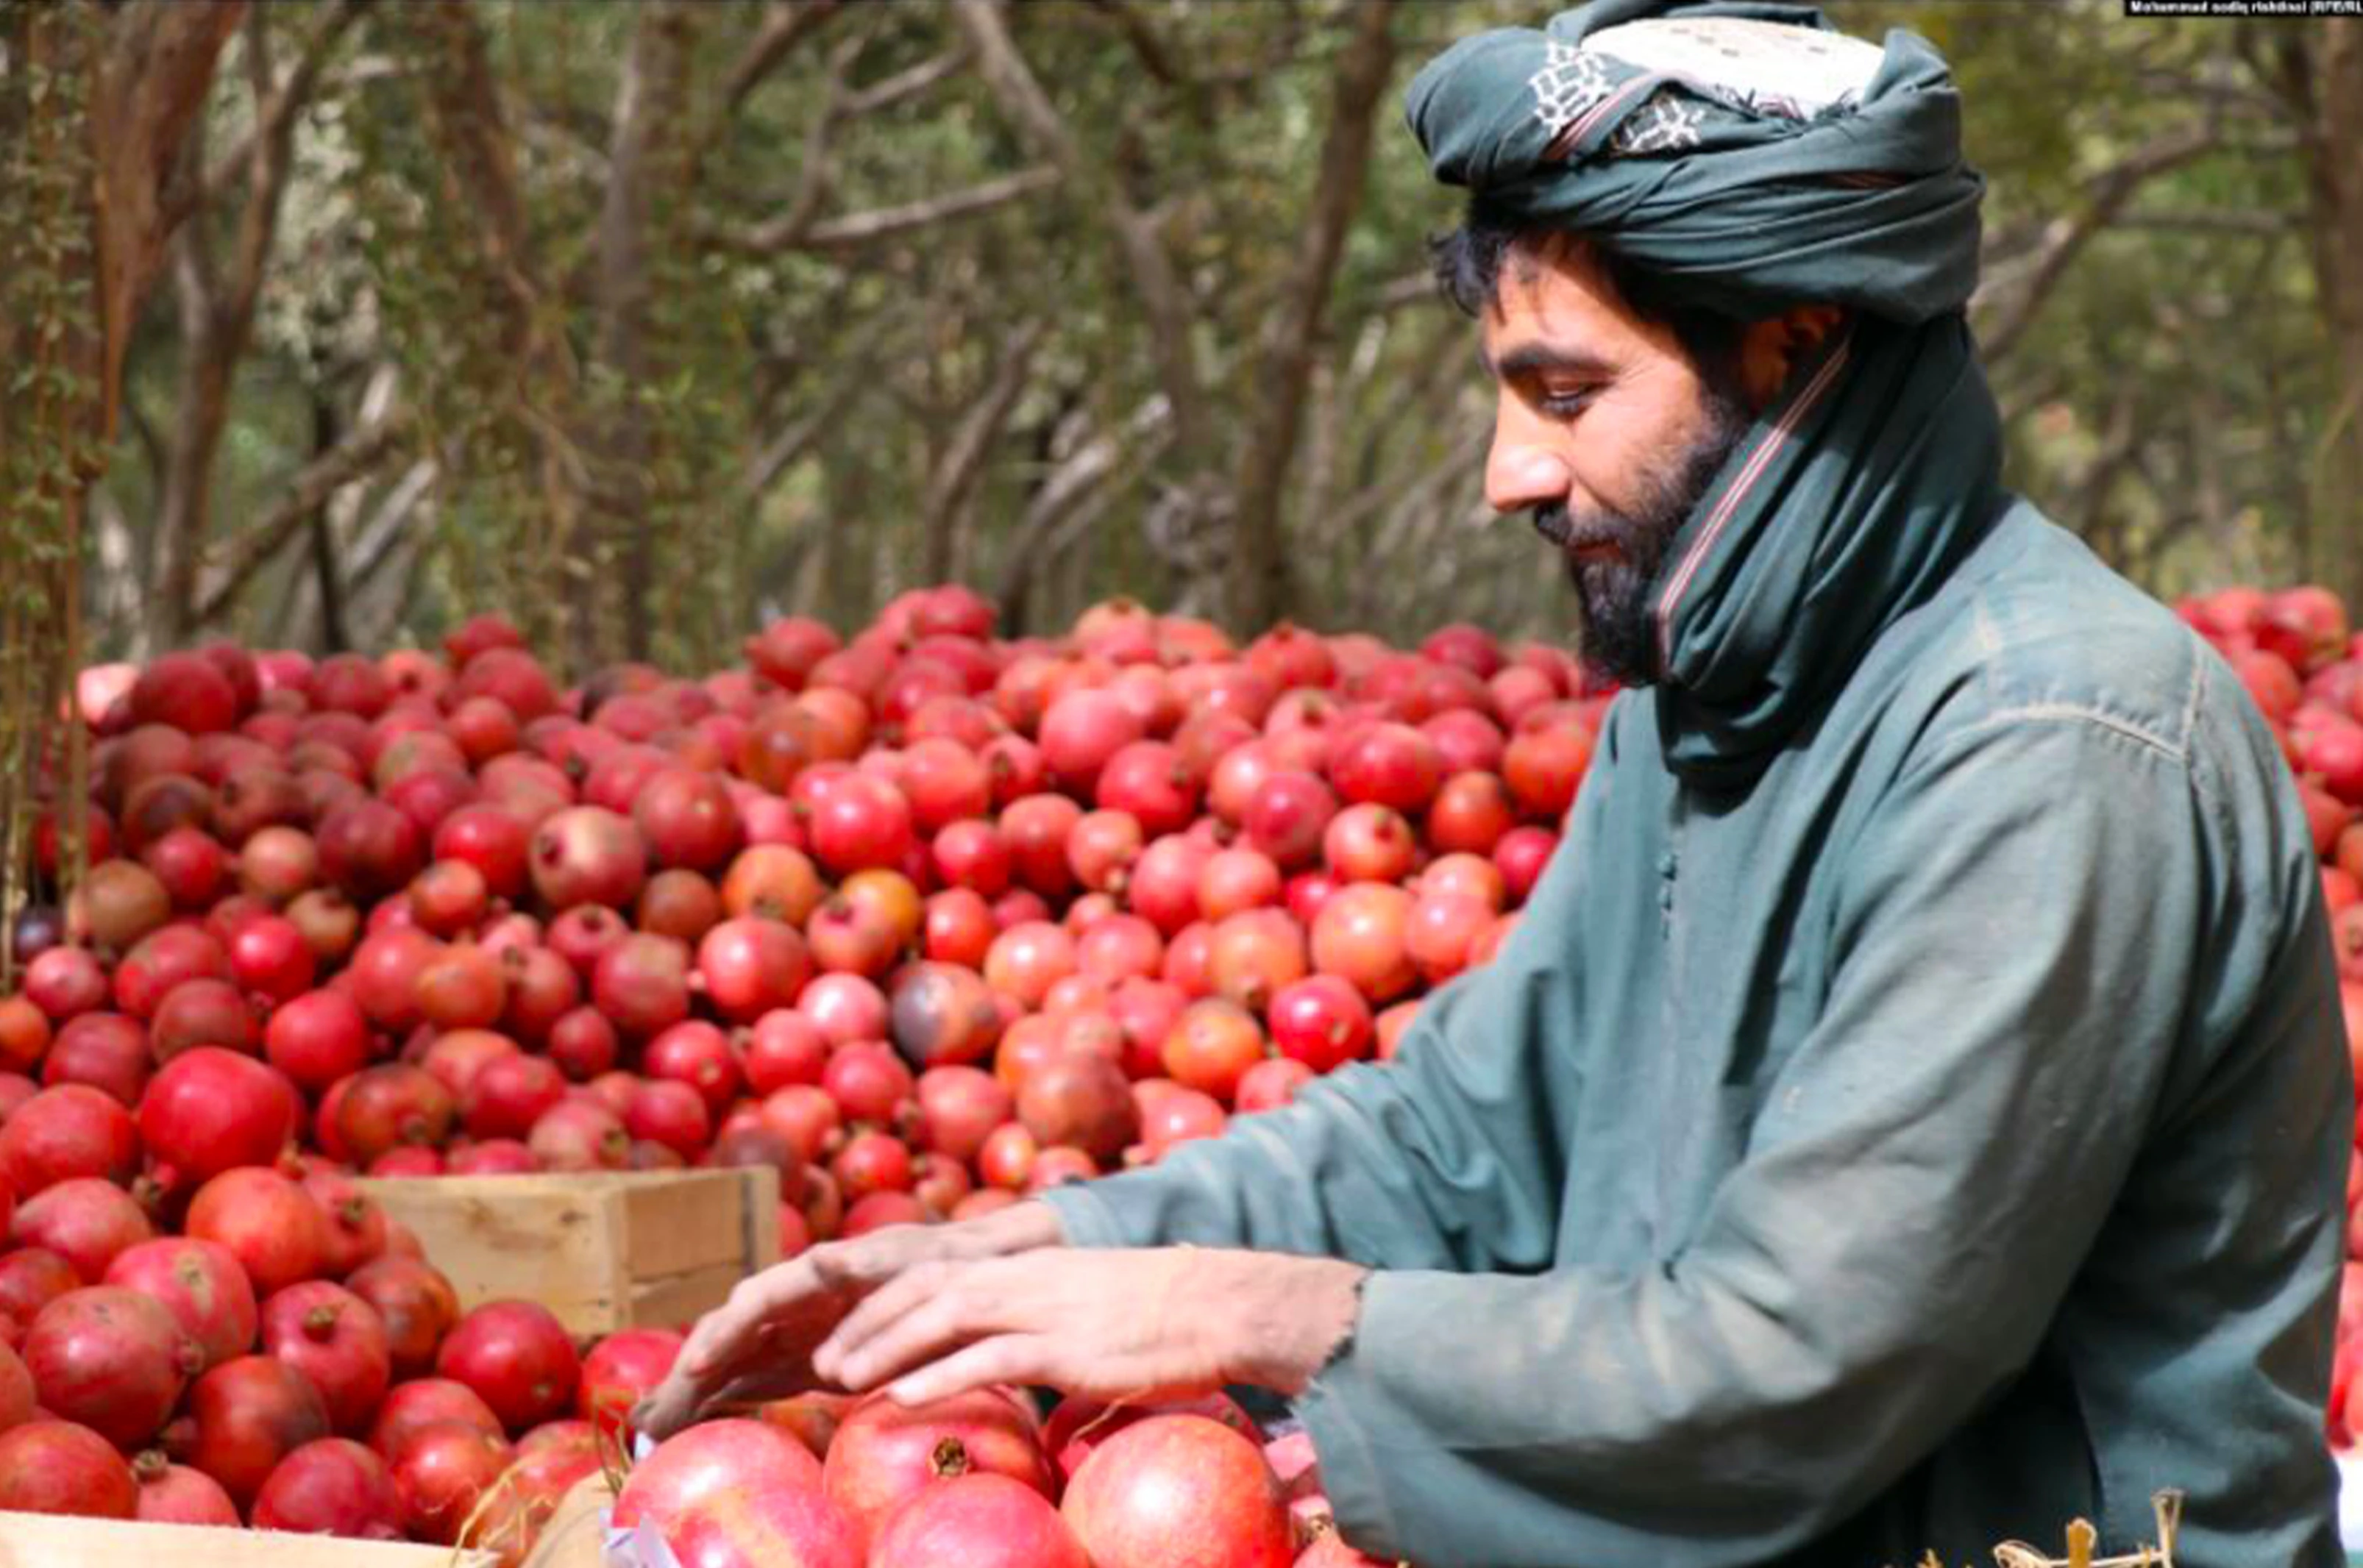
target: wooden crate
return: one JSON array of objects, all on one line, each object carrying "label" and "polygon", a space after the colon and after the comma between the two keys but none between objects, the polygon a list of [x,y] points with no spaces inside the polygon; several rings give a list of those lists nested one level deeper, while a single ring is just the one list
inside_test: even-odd
[{"label": "wooden crate", "polygon": [[768,1166],[711,1170],[365,1179],[359,1186],[418,1237],[430,1262],[452,1280],[464,1309],[495,1298],[538,1301],[577,1336],[599,1335],[629,1327],[681,1327],[721,1303],[739,1279],[778,1260],[778,1175]]},{"label": "wooden crate", "polygon": [[353,1540],[327,1536],[0,1512],[0,1568],[495,1568],[496,1559],[490,1554],[423,1544]]}]

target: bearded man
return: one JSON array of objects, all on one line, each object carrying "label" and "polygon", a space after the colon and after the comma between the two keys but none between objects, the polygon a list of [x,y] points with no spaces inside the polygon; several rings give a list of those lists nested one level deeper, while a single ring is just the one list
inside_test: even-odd
[{"label": "bearded man", "polygon": [[1880,1568],[1934,1550],[1951,1564],[2087,1517],[2116,1551],[2152,1533],[2152,1493],[2181,1488],[2180,1568],[2331,1567],[2334,1475],[2322,1437],[2352,1101],[2331,953],[2307,828],[2276,745],[2225,666],[2001,481],[2001,428],[1967,329],[1982,182],[1961,160],[1958,98],[1942,59],[1907,32],[1862,44],[1792,6],[1598,0],[1549,24],[1463,40],[1412,84],[1410,120],[1439,178],[1470,191],[1470,224],[1438,248],[1446,285],[1476,316],[1500,399],[1486,488],[1564,553],[1583,606],[1586,657],[1624,681],[1563,844],[1496,961],[1429,999],[1392,1065],[1353,1066],[1147,1169],[1062,1189],[976,1221],[826,1245],[749,1281],[697,1333],[643,1416],[660,1433],[719,1401],[822,1382],[919,1400],[993,1381],[1109,1396],[1250,1383],[1294,1399],[1348,1541],[1433,1568]]}]

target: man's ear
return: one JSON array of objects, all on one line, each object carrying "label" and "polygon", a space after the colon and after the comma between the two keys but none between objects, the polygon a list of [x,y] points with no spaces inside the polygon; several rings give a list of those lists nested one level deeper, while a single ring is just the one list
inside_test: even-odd
[{"label": "man's ear", "polygon": [[1842,308],[1825,304],[1805,304],[1750,324],[1743,332],[1740,348],[1740,384],[1754,412],[1762,413],[1787,385],[1796,367],[1846,322],[1846,313]]}]

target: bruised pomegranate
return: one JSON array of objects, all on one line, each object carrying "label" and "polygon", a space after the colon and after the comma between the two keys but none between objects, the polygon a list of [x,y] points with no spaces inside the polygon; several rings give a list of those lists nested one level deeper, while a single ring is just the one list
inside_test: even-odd
[{"label": "bruised pomegranate", "polygon": [[182,1330],[171,1312],[151,1297],[121,1286],[95,1286],[72,1291],[46,1306],[27,1332],[21,1354],[44,1409],[91,1429],[122,1449],[135,1448],[155,1434],[173,1410],[189,1376],[203,1369],[204,1353]]},{"label": "bruised pomegranate", "polygon": [[173,1458],[210,1475],[244,1509],[283,1458],[303,1445],[329,1434],[329,1420],[319,1393],[298,1370],[269,1355],[248,1355],[225,1363],[202,1375],[189,1393],[187,1436],[170,1444]]},{"label": "bruised pomegranate", "polygon": [[0,1432],[0,1510],[128,1519],[136,1516],[139,1486],[122,1456],[100,1435],[73,1422],[41,1419]]},{"label": "bruised pomegranate", "polygon": [[1280,1487],[1254,1441],[1215,1420],[1198,1415],[1165,1415],[1141,1420],[1100,1443],[1071,1477],[1059,1510],[1096,1568],[1287,1568],[1294,1553],[1292,1529]]},{"label": "bruised pomegranate", "polygon": [[868,1540],[874,1535],[899,1507],[934,1483],[980,1471],[998,1474],[1049,1497],[1057,1485],[1034,1418],[1013,1392],[982,1389],[908,1408],[879,1394],[866,1398],[848,1414],[830,1446],[824,1468],[824,1486]]},{"label": "bruised pomegranate", "polygon": [[580,1383],[581,1364],[567,1331],[546,1308],[526,1301],[494,1301],[469,1311],[445,1339],[437,1358],[438,1375],[463,1383],[476,1392],[514,1433],[557,1416],[572,1405]]},{"label": "bruised pomegranate", "polygon": [[246,1353],[253,1345],[261,1319],[252,1286],[235,1256],[218,1243],[194,1237],[163,1237],[136,1244],[116,1256],[105,1274],[105,1284],[133,1290],[160,1303],[173,1318],[182,1332],[197,1345],[201,1358],[200,1372]]},{"label": "bruised pomegranate", "polygon": [[343,1438],[322,1438],[306,1443],[288,1454],[268,1475],[254,1501],[250,1520],[256,1529],[394,1541],[402,1539],[403,1503],[386,1464],[362,1444]]}]

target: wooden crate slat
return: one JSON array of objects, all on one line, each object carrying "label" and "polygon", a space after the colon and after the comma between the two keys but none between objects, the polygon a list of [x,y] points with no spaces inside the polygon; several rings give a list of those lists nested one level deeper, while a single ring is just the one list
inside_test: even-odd
[{"label": "wooden crate slat", "polygon": [[489,1554],[424,1544],[367,1541],[317,1535],[0,1512],[0,1568],[494,1568],[497,1560]]},{"label": "wooden crate slat", "polygon": [[507,1297],[539,1301],[578,1337],[629,1327],[671,1326],[692,1320],[721,1302],[738,1279],[777,1260],[777,1172],[764,1167],[694,1171],[365,1179],[362,1188],[417,1235],[430,1262],[451,1279],[464,1309]]}]

